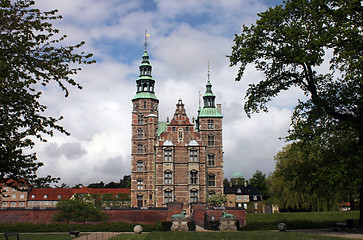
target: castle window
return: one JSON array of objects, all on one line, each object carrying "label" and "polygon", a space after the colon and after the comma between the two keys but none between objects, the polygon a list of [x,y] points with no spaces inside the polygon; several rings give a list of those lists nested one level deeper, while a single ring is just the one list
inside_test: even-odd
[{"label": "castle window", "polygon": [[142,129],[138,129],[137,132],[137,138],[143,138],[143,134],[144,136],[143,131]]},{"label": "castle window", "polygon": [[215,186],[215,174],[209,174],[207,177],[207,186]]},{"label": "castle window", "polygon": [[189,127],[186,127],[185,130],[186,131],[188,132],[189,131]]},{"label": "castle window", "polygon": [[170,161],[168,162],[172,161],[172,150],[170,149],[165,149],[164,152],[164,161]]},{"label": "castle window", "polygon": [[190,170],[190,184],[197,184],[198,182],[198,172],[196,170],[192,170],[191,172]]},{"label": "castle window", "polygon": [[208,135],[208,146],[214,146],[214,135]]},{"label": "castle window", "polygon": [[137,164],[137,171],[143,171],[144,169],[144,165],[142,161],[138,161]]},{"label": "castle window", "polygon": [[194,189],[193,188],[190,192],[190,202],[198,202],[198,190]]},{"label": "castle window", "polygon": [[207,124],[207,128],[210,129],[214,129],[214,120],[212,119],[208,119]]},{"label": "castle window", "polygon": [[143,115],[138,115],[138,124],[143,124],[144,122],[144,120]]},{"label": "castle window", "polygon": [[62,195],[58,194],[60,195],[57,195],[57,198],[60,199],[62,198]]},{"label": "castle window", "polygon": [[198,161],[198,150],[196,149],[190,149],[190,161]]},{"label": "castle window", "polygon": [[215,155],[213,154],[209,154],[208,157],[208,165],[210,166],[214,166],[215,164]]},{"label": "castle window", "polygon": [[164,183],[167,184],[172,184],[172,172],[170,171],[165,171],[164,174]]},{"label": "castle window", "polygon": [[176,131],[176,127],[172,127],[172,131],[175,132]]},{"label": "castle window", "polygon": [[147,105],[145,100],[143,103],[144,110],[145,108],[146,110]]},{"label": "castle window", "polygon": [[137,149],[137,153],[143,153],[144,152],[144,148],[142,144],[138,144]]},{"label": "castle window", "polygon": [[164,203],[172,202],[172,191],[169,189],[168,189],[164,191]]},{"label": "castle window", "polygon": [[142,190],[143,188],[143,180],[142,179],[138,179],[137,182],[137,188],[138,190]]}]

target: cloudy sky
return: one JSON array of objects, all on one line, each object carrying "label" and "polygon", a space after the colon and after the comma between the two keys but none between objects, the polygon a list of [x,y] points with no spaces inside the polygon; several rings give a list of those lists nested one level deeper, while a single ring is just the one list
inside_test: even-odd
[{"label": "cloudy sky", "polygon": [[277,4],[281,4],[283,0],[131,0],[109,0],[105,1],[89,0],[64,0],[60,1],[38,0],[36,6],[43,10],[58,9],[63,19],[54,23],[61,33],[69,35],[64,44],[74,44],[84,40],[86,44],[81,50],[93,53],[98,63],[85,67],[75,78],[83,87],[83,91],[70,87],[70,96],[66,99],[63,92],[54,84],[45,89],[41,101],[48,106],[47,114],[54,117],[61,116],[65,118],[59,123],[70,132],[70,136],[57,134],[46,143],[39,143],[36,148],[39,160],[46,164],[39,171],[39,175],[50,175],[61,177],[61,182],[71,185],[82,183],[119,181],[124,175],[130,174],[131,99],[135,96],[138,69],[144,49],[144,34],[146,29],[151,36],[148,40],[148,52],[153,69],[153,77],[156,81],[156,95],[160,101],[159,120],[164,121],[173,116],[178,98],[182,98],[190,119],[196,116],[199,102],[199,90],[203,95],[207,81],[208,61],[210,65],[210,77],[217,103],[222,103],[224,146],[224,167],[225,177],[230,178],[234,171],[240,171],[246,178],[250,178],[257,169],[268,175],[274,168],[274,155],[286,144],[278,138],[285,136],[289,126],[292,109],[301,93],[297,91],[290,91],[273,100],[269,105],[269,113],[254,114],[250,120],[243,111],[244,96],[249,83],[256,82],[264,77],[261,73],[256,72],[253,65],[249,66],[242,82],[234,81],[238,69],[229,67],[229,59],[225,56],[230,54],[235,33],[240,33],[242,24],[248,25],[256,21],[258,12],[264,11]]}]

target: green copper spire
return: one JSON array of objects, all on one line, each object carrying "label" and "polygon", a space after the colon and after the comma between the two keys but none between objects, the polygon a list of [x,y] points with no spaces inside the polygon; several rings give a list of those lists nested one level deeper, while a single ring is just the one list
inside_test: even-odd
[{"label": "green copper spire", "polygon": [[206,86],[206,91],[204,95],[203,94],[204,106],[200,111],[198,117],[223,117],[219,110],[216,108],[215,104],[215,100],[216,96],[213,94],[212,89],[212,85],[210,81],[209,64],[208,62],[208,80]]},{"label": "green copper spire", "polygon": [[147,55],[147,51],[145,48],[145,52],[142,57],[142,61],[140,65],[139,64],[139,69],[140,73],[138,79],[136,80],[137,88],[136,95],[133,99],[144,98],[148,98],[157,99],[154,92],[155,80],[151,77],[152,67],[150,63],[148,53]]}]

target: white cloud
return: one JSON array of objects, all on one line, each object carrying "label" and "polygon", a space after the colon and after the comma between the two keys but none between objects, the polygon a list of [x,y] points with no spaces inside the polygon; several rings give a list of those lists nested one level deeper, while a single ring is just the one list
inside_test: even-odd
[{"label": "white cloud", "polygon": [[184,1],[182,5],[180,1],[161,0],[150,2],[140,0],[134,1],[102,1],[88,0],[72,1],[68,0],[60,1],[38,0],[37,5],[47,9],[58,8],[64,19],[55,25],[60,28],[62,33],[68,35],[67,44],[85,40],[87,44],[82,50],[94,53],[99,62],[83,68],[75,78],[85,88],[81,90],[72,87],[67,99],[54,83],[46,89],[41,100],[49,107],[47,113],[53,117],[65,116],[61,123],[72,135],[68,137],[58,133],[46,143],[37,144],[38,158],[46,164],[39,172],[41,176],[49,174],[61,177],[62,181],[72,185],[82,183],[118,181],[123,175],[130,174],[131,118],[131,102],[136,90],[135,81],[138,75],[138,68],[143,52],[144,31],[147,29],[150,34],[148,50],[153,68],[153,76],[156,81],[156,95],[160,101],[160,121],[165,121],[167,116],[172,117],[178,99],[182,97],[190,120],[196,116],[199,102],[199,91],[204,94],[207,80],[208,60],[210,64],[210,77],[217,103],[222,103],[222,112],[224,116],[224,156],[225,176],[229,178],[234,171],[240,171],[248,178],[258,169],[268,174],[273,168],[273,157],[284,144],[279,138],[286,135],[289,126],[291,111],[298,95],[298,91],[289,91],[269,104],[271,112],[252,115],[249,120],[243,111],[243,102],[248,83],[260,80],[264,76],[254,70],[254,66],[249,66],[242,81],[234,82],[238,68],[230,68],[228,59],[233,43],[233,33],[239,33],[243,24],[249,24],[255,21],[257,12],[267,9],[263,1],[232,0],[220,1],[214,0]]}]

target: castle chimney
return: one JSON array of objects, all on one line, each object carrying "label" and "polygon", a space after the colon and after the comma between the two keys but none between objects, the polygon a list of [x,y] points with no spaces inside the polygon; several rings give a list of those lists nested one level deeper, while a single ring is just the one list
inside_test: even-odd
[{"label": "castle chimney", "polygon": [[217,108],[220,113],[222,113],[221,110],[221,104],[217,104]]}]

